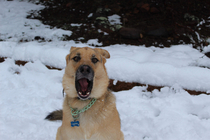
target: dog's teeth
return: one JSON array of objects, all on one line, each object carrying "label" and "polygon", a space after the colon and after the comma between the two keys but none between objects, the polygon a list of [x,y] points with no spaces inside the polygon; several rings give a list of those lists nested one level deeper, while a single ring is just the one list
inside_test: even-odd
[{"label": "dog's teeth", "polygon": [[81,94],[83,93],[79,92],[80,95],[83,95]]},{"label": "dog's teeth", "polygon": [[89,92],[86,94],[89,95],[91,93]]}]

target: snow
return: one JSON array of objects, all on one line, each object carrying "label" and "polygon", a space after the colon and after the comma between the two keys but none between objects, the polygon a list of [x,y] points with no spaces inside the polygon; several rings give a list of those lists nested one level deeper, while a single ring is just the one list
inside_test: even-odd
[{"label": "snow", "polygon": [[109,21],[111,25],[119,24],[123,24],[120,22],[120,18],[122,18],[118,15],[114,14],[115,15],[108,16],[108,21]]},{"label": "snow", "polygon": [[92,17],[93,15],[93,13],[90,13],[88,16],[88,18]]},{"label": "snow", "polygon": [[55,29],[50,29],[50,27],[46,25],[44,25],[38,20],[26,19],[26,17],[30,11],[31,10],[38,10],[44,8],[44,6],[32,4],[33,3],[27,3],[23,1],[21,2],[18,0],[16,0],[12,2],[7,2],[3,0],[1,1],[0,18],[1,23],[0,26],[0,39],[7,40],[15,41],[19,41],[21,39],[26,39],[30,40],[34,39],[34,37],[38,36],[43,37],[47,40],[56,40],[60,39],[64,36],[62,35],[66,35],[70,36],[72,32],[70,31],[62,31],[64,30],[53,28]]},{"label": "snow", "polygon": [[96,46],[94,45],[102,46],[103,44],[98,42],[98,39],[91,39],[89,40],[88,40],[87,44],[89,45],[93,45]]},{"label": "snow", "polygon": [[83,24],[72,23],[71,22],[71,26],[75,26],[79,27]]},{"label": "snow", "polygon": [[[126,138],[124,139],[141,140],[145,139],[150,140],[207,140],[210,138],[210,134],[207,132],[210,127],[209,124],[210,110],[209,96],[205,95],[195,96],[191,96],[186,92],[182,90],[166,87],[158,91],[154,91],[151,93],[145,92],[145,87],[136,87],[129,91],[123,91],[119,93],[117,106],[121,116],[122,122],[122,129]],[[129,111],[124,109],[125,105],[129,107]],[[128,101],[124,102],[126,98]],[[124,103],[124,106],[120,105]]]},{"label": "snow", "polygon": [[[146,90],[147,86],[139,86],[127,91],[114,92],[117,99],[117,107],[121,118],[122,130],[125,136],[125,140],[210,140],[210,96],[203,94],[196,96],[189,95],[185,89],[201,91],[210,93],[210,61],[203,53],[208,52],[210,47],[204,48],[204,52],[200,52],[189,45],[178,45],[167,48],[161,48],[127,45],[113,45],[103,48],[110,52],[111,58],[107,60],[106,65],[109,77],[113,79],[115,85],[118,80],[130,82],[140,82],[141,84],[163,86],[160,91],[156,90],[150,92]],[[96,39],[89,40],[87,43],[77,43],[73,41],[61,41],[62,35],[71,35],[71,31],[66,31],[59,29],[50,29],[48,25],[44,25],[39,21],[26,18],[28,12],[43,8],[43,6],[19,0],[9,1],[2,0],[0,3],[0,40],[0,57],[8,57],[5,61],[0,64],[0,138],[4,140],[46,140],[55,139],[57,128],[61,125],[61,121],[55,122],[49,122],[44,119],[49,112],[62,108],[63,97],[62,92],[62,78],[65,66],[65,56],[69,53],[69,49],[73,46],[80,47],[92,45],[103,45]],[[35,36],[40,36],[52,42],[39,42],[35,41],[25,42],[19,42],[22,39],[32,40]],[[15,60],[30,61],[23,66],[15,65]],[[61,71],[47,69],[45,65],[61,68]]]}]

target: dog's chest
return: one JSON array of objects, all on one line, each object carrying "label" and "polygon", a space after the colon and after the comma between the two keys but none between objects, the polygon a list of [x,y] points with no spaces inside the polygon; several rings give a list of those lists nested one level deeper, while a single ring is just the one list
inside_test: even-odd
[{"label": "dog's chest", "polygon": [[78,140],[97,140],[95,138],[95,134],[98,132],[93,132],[92,129],[86,128],[79,127],[81,128],[76,127],[78,128],[71,128],[70,132],[69,130],[68,132],[70,137],[73,138],[77,139]]}]

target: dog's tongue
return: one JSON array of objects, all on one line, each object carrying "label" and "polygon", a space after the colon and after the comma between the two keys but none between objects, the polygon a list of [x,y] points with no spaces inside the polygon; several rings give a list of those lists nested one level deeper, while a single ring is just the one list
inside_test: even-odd
[{"label": "dog's tongue", "polygon": [[88,91],[87,90],[88,86],[88,82],[87,79],[83,78],[84,79],[80,79],[79,82],[79,83],[81,87],[82,92]]}]

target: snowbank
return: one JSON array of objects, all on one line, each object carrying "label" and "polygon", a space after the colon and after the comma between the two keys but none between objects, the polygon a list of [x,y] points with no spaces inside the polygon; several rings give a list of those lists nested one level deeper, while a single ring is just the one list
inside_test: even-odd
[{"label": "snowbank", "polygon": [[38,36],[38,37],[45,38],[45,40],[58,40],[60,39],[64,36],[62,35],[66,35],[70,36],[72,32],[70,31],[66,31],[59,29],[55,29],[57,28],[50,29],[50,26],[44,25],[38,20],[30,19],[26,19],[26,17],[31,10],[39,10],[45,7],[41,5],[38,5],[22,1],[16,0],[14,1],[1,1],[0,16],[0,22],[1,20],[0,29],[0,39],[5,40],[15,41],[26,40],[30,41],[31,40]]},{"label": "snowbank", "polygon": [[[138,82],[143,84],[147,84],[159,86],[173,86],[174,84],[178,84],[185,89],[201,91],[205,91],[205,92],[210,90],[210,70],[207,68],[203,68],[203,66],[210,67],[210,63],[209,59],[196,49],[193,49],[191,45],[183,45],[173,46],[170,48],[165,48],[163,49],[152,47],[147,48],[143,46],[135,46],[117,45],[110,46],[103,48],[110,52],[111,58],[107,60],[106,65],[109,77],[112,79],[129,82]],[[63,69],[66,63],[65,61],[65,57],[69,52],[71,46],[76,46],[80,47],[89,46],[86,44],[76,44],[72,41],[68,42],[58,42],[42,43],[34,42],[22,43],[18,43],[0,42],[0,57],[9,57],[16,60],[32,61],[39,61],[46,65],[47,65]]]}]

